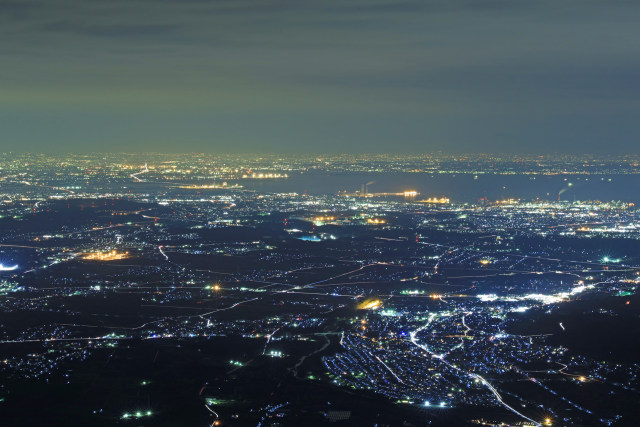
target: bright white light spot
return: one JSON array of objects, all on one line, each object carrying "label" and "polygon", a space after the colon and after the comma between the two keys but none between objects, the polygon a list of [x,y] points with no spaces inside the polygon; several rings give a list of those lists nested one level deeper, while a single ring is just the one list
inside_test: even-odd
[{"label": "bright white light spot", "polygon": [[482,301],[485,302],[489,302],[497,300],[499,298],[494,294],[483,294],[485,295],[480,295],[476,296]]},{"label": "bright white light spot", "polygon": [[17,269],[18,267],[18,265],[15,265],[11,267],[6,267],[2,264],[0,262],[0,271],[12,271]]}]

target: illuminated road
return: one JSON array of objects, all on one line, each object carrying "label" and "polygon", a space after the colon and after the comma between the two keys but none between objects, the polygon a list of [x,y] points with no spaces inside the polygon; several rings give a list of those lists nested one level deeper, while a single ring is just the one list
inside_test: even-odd
[{"label": "illuminated road", "polygon": [[306,355],[303,355],[292,368],[289,368],[289,370],[296,378],[301,379],[298,375],[298,369],[308,357],[312,356],[326,349],[330,345],[330,341],[326,333],[316,335],[322,335],[325,340],[325,344],[320,348]]},{"label": "illuminated road", "polygon": [[439,355],[430,350],[426,344],[419,344],[416,338],[416,335],[423,330],[429,327],[430,324],[435,317],[435,315],[431,315],[427,323],[421,327],[410,333],[410,341],[416,346],[448,366],[449,367],[467,376],[479,381],[492,392],[496,399],[502,406],[524,419],[533,423],[537,426],[541,426],[542,424],[533,420],[530,418],[519,412],[505,402],[499,392],[483,377],[477,374],[467,372],[453,365],[444,359],[444,355]]},{"label": "illuminated road", "polygon": [[[518,254],[507,252],[500,252],[481,250],[474,247],[458,247],[450,245],[445,245],[433,243],[421,242],[417,242],[418,244],[435,247],[445,248],[453,250],[464,250],[479,254],[503,256],[516,257],[516,258],[536,260],[558,262],[563,262],[581,265],[596,265],[602,267],[609,267],[609,264],[599,262],[587,261],[566,260],[564,259],[543,257]],[[640,268],[637,266],[629,266],[628,268],[620,271],[631,271]],[[573,274],[570,272],[560,272],[563,274]]]},{"label": "illuminated road", "polygon": [[138,177],[138,176],[149,172],[149,170],[146,163],[145,163],[144,167],[140,172],[132,174],[129,176],[138,182],[145,182],[145,181],[139,178]]},{"label": "illuminated road", "polygon": [[265,337],[267,337],[262,354],[265,355],[269,343],[274,335],[281,329],[286,326],[290,324],[292,322],[286,322],[277,328],[272,332]]},{"label": "illuminated road", "polygon": [[163,246],[162,245],[158,246],[158,248],[159,251],[165,259],[167,261],[169,261],[169,257],[167,255],[163,250]]},{"label": "illuminated road", "polygon": [[205,317],[215,313],[232,309],[242,304],[249,302],[258,300],[260,298],[255,298],[251,299],[245,300],[236,303],[228,307],[213,310],[206,313],[200,314],[171,317],[167,317],[157,320],[147,322],[135,327],[114,326],[96,325],[78,324],[58,323],[57,326],[67,326],[91,328],[104,328],[109,329],[132,330],[138,330],[150,325],[151,325],[169,320],[184,319],[198,317],[208,321]]}]

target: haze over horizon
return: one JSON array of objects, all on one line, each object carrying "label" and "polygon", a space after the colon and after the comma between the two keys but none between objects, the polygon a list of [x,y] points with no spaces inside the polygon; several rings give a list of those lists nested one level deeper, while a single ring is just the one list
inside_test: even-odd
[{"label": "haze over horizon", "polygon": [[0,72],[0,146],[3,151],[60,152],[75,151],[316,153],[321,152],[485,152],[640,153],[640,84],[638,78],[640,55],[640,4],[628,1],[609,3],[590,1],[464,1],[460,2],[364,0],[311,2],[265,1],[125,1],[5,1],[0,4],[0,50],[4,62]]}]

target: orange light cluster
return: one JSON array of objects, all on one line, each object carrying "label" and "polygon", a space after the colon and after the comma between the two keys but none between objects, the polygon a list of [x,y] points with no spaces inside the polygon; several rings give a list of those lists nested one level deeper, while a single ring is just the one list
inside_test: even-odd
[{"label": "orange light cluster", "polygon": [[288,174],[272,173],[261,173],[255,174],[257,173],[252,173],[251,175],[247,174],[243,174],[242,177],[244,179],[265,179],[284,178],[288,178]]},{"label": "orange light cluster", "polygon": [[231,186],[226,182],[222,182],[221,184],[217,184],[189,185],[182,185],[177,188],[186,189],[215,189],[236,188],[244,188],[240,185],[236,184],[231,185]]},{"label": "orange light cluster", "polygon": [[360,309],[369,310],[374,310],[380,308],[382,304],[382,300],[370,300],[364,302],[360,304],[358,308]]},{"label": "orange light cluster", "polygon": [[422,200],[423,203],[434,204],[446,204],[450,203],[450,199],[445,197],[438,198],[434,197]]},{"label": "orange light cluster", "polygon": [[367,223],[370,224],[385,224],[387,220],[374,218],[369,218],[368,220],[367,218]]},{"label": "orange light cluster", "polygon": [[120,260],[124,259],[129,258],[129,252],[119,252],[114,250],[107,252],[102,252],[100,251],[88,253],[83,255],[82,259],[86,260],[107,261]]},{"label": "orange light cluster", "polygon": [[315,221],[334,221],[336,218],[332,216],[319,216],[314,218]]}]

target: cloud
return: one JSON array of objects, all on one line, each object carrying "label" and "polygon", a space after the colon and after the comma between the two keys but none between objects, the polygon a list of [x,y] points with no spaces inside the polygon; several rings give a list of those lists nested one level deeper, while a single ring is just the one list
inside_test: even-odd
[{"label": "cloud", "polygon": [[410,151],[435,149],[468,150],[478,146],[488,150],[550,148],[572,151],[585,145],[599,150],[598,139],[615,136],[605,147],[618,150],[638,150],[636,142],[640,132],[640,85],[637,81],[640,3],[627,1],[604,4],[594,1],[465,0],[457,2],[418,0],[289,1],[279,0],[102,0],[27,0],[0,2],[0,93],[0,127],[4,141],[20,141],[14,146],[37,146],[43,137],[69,146],[93,148],[85,143],[99,134],[128,141],[127,146],[145,147],[149,140],[183,137],[193,149],[214,148],[220,139],[239,141],[256,149],[278,145],[300,148],[323,145],[329,149],[373,147],[384,149],[392,139],[394,149]]},{"label": "cloud", "polygon": [[47,32],[72,34],[78,36],[117,38],[132,40],[143,37],[166,36],[171,36],[172,33],[176,33],[179,26],[175,25],[148,24],[142,25],[134,25],[130,24],[126,25],[119,24],[103,25],[96,25],[78,24],[74,22],[66,21],[60,21],[43,26],[43,30]]}]

